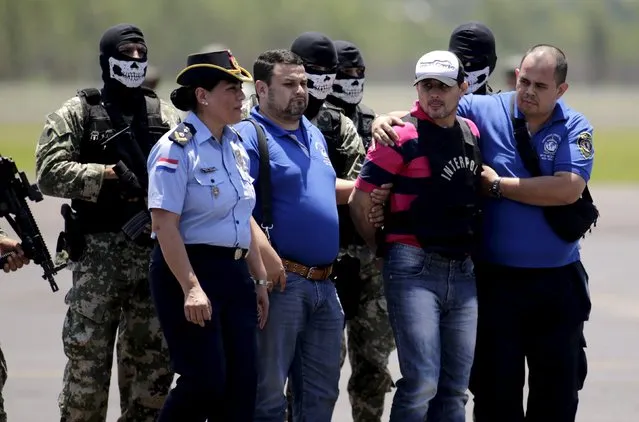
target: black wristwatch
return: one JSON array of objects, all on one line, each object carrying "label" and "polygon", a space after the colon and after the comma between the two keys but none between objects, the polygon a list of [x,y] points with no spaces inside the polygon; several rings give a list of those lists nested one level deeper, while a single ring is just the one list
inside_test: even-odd
[{"label": "black wristwatch", "polygon": [[498,199],[502,197],[502,193],[500,187],[501,177],[497,177],[492,183],[490,187],[489,192],[491,196]]}]

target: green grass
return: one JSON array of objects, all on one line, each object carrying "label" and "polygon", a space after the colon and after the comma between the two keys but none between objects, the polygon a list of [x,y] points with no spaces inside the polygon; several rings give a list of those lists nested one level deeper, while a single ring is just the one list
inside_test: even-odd
[{"label": "green grass", "polygon": [[[595,166],[591,182],[639,182],[639,138],[636,131],[628,129],[626,130],[597,130],[594,137],[595,155]],[[29,175],[33,175],[35,171],[34,157],[36,144],[42,129],[42,125],[26,124],[1,124],[0,129],[0,155],[13,158],[19,168]]]},{"label": "green grass", "polygon": [[0,124],[0,156],[12,158],[20,171],[24,171],[30,178],[32,184],[31,176],[35,174],[35,148],[43,126],[31,124]]}]

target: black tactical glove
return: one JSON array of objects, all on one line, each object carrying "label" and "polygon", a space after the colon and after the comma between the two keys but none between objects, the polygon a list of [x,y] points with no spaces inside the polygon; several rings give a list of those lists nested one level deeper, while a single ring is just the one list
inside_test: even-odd
[{"label": "black tactical glove", "polygon": [[119,180],[119,184],[122,191],[122,197],[127,200],[136,199],[142,199],[146,196],[146,192],[142,188],[135,174],[120,160],[113,168],[113,169]]}]

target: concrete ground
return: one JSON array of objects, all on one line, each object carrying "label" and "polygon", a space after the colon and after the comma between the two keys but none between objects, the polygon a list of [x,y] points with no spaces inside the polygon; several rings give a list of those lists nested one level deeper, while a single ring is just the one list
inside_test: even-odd
[{"label": "concrete ground", "polygon": [[[586,384],[581,396],[581,403],[577,420],[581,422],[634,422],[639,408],[639,337],[639,284],[634,260],[639,249],[639,218],[636,210],[639,203],[639,187],[617,187],[595,186],[591,190],[602,212],[602,219],[595,231],[583,244],[583,259],[590,274],[593,311],[586,329],[590,370]],[[60,292],[52,293],[46,281],[41,278],[41,268],[32,265],[19,272],[0,275],[0,339],[9,367],[9,378],[4,393],[9,420],[19,422],[44,422],[58,419],[56,399],[61,386],[62,373],[65,362],[61,344],[61,328],[66,309],[63,298],[70,285],[70,273],[66,270],[56,277]],[[50,250],[54,252],[57,233],[62,229],[62,221],[59,215],[60,200],[47,198],[42,202],[32,205],[32,209],[44,235]],[[343,422],[352,420],[345,387],[351,370],[346,363],[341,380],[341,393],[332,421]],[[108,421],[116,421],[119,409],[116,380],[114,371],[110,396]],[[396,355],[392,355],[391,370],[396,380],[400,376]],[[392,398],[390,392],[386,405],[386,419]],[[470,416],[472,400],[468,407]]]}]

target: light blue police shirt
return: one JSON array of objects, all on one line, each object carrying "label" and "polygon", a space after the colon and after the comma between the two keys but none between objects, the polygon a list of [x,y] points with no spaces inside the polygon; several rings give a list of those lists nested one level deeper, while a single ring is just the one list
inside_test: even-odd
[{"label": "light blue police shirt", "polygon": [[[207,244],[228,247],[248,248],[251,240],[250,229],[250,219],[255,203],[255,192],[252,178],[249,173],[249,157],[236,132],[227,126],[224,129],[221,143],[214,139],[210,131],[192,111],[186,117],[182,123],[164,135],[152,148],[147,163],[149,177],[148,198],[148,209],[159,208],[180,215],[179,230],[185,244]],[[174,142],[171,138],[182,140],[184,145]]]},{"label": "light blue police shirt", "polygon": [[[288,259],[306,266],[324,266],[332,264],[336,258],[339,250],[339,225],[335,191],[336,175],[328,156],[326,141],[319,129],[303,116],[300,122],[300,130],[295,134],[283,129],[259,113],[259,106],[253,108],[250,114],[264,129],[268,144],[272,188],[271,193],[273,224],[271,238],[276,250],[282,258]],[[257,180],[259,173],[260,159],[256,130],[250,122],[240,122],[235,127],[243,139],[250,158],[250,175]],[[254,214],[257,221],[261,222],[261,203],[259,198]]]},{"label": "light blue police shirt", "polygon": [[[547,224],[541,207],[529,205],[507,199],[491,199],[485,199],[483,246],[479,256],[489,262],[512,267],[551,268],[567,265],[580,259],[579,242],[567,242],[559,238]],[[593,165],[594,149],[592,141],[593,127],[583,115],[568,107],[563,101],[559,100],[549,121],[531,137],[532,146],[538,155],[542,175],[552,175],[556,172],[572,172],[581,176],[585,181],[589,181]],[[503,177],[531,177],[517,151],[510,115],[511,100],[516,93],[508,92],[492,95],[466,95],[462,97],[458,109],[459,115],[471,119],[477,126],[481,135],[479,142],[484,162]],[[524,117],[514,104],[516,117]]]}]

